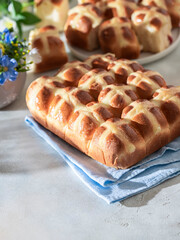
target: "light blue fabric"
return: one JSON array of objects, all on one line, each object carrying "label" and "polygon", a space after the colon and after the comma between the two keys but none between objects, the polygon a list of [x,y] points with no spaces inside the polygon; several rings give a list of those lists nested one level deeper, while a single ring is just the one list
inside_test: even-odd
[{"label": "light blue fabric", "polygon": [[71,146],[64,141],[59,138],[36,122],[32,117],[26,117],[25,120],[28,125],[40,136],[58,152],[69,165],[73,170],[81,179],[95,194],[109,203],[120,201],[134,195],[147,190],[155,186],[168,179],[180,174],[180,137],[176,139],[163,148],[147,157],[142,161],[134,166],[128,169],[124,170],[117,170],[106,166],[92,159],[76,149]]}]

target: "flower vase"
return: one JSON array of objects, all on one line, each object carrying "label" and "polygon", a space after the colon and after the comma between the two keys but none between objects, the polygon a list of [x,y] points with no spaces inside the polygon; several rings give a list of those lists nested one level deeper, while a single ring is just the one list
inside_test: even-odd
[{"label": "flower vase", "polygon": [[18,96],[22,90],[24,86],[26,79],[26,72],[19,72],[16,80],[14,81],[12,81],[6,80],[3,85],[0,85],[0,108],[3,108],[10,104],[14,101],[15,101]]}]

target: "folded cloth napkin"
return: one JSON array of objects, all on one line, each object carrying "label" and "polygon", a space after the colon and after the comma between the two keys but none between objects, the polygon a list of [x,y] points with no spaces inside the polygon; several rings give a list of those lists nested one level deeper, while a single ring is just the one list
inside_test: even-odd
[{"label": "folded cloth napkin", "polygon": [[24,121],[40,136],[58,152],[60,156],[64,159],[73,170],[90,189],[98,196],[103,199],[108,203],[112,203],[123,200],[129,197],[139,193],[147,190],[155,186],[168,179],[180,174],[180,137],[176,139],[170,143],[154,153],[147,157],[143,160],[134,166],[128,169],[122,170],[117,170],[113,168],[108,167],[92,159],[86,155],[76,149],[46,129],[38,123],[31,117],[27,116]]}]

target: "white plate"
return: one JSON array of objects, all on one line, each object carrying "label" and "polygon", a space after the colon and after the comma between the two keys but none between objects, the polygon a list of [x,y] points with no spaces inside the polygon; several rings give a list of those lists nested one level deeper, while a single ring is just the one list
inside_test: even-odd
[{"label": "white plate", "polygon": [[[143,52],[141,53],[139,58],[134,60],[138,61],[141,64],[145,64],[153,62],[162,58],[166,56],[174,50],[178,45],[180,41],[180,28],[177,28],[172,30],[173,43],[166,49],[163,51],[159,53],[155,54],[147,52]],[[69,48],[74,56],[83,61],[84,60],[90,56],[94,54],[100,54],[104,53],[99,49],[94,51],[89,52],[76,47],[72,46],[69,44],[68,43]]]}]

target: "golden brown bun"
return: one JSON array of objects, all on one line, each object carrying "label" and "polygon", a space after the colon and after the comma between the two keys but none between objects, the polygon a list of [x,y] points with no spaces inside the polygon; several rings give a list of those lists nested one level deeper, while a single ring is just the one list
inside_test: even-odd
[{"label": "golden brown bun", "polygon": [[54,26],[59,31],[63,31],[65,22],[66,22],[68,13],[69,5],[69,1],[67,0],[35,0],[34,3],[34,10],[36,14],[41,20],[37,25],[37,28],[46,27],[44,26],[50,25]]},{"label": "golden brown bun", "polygon": [[179,117],[180,111],[180,87],[168,87],[164,88],[157,89],[153,96],[152,102],[159,107],[165,116],[168,122],[170,127],[171,139],[172,140],[177,137],[180,136],[180,121]]},{"label": "golden brown bun", "polygon": [[63,65],[56,74],[55,76],[59,77],[63,79],[69,83],[69,86],[77,86],[79,81],[83,75],[90,71],[91,69],[90,65],[87,64],[79,61],[71,61],[73,62],[69,62]]},{"label": "golden brown bun", "polygon": [[172,40],[172,36],[171,29],[172,29],[171,22],[170,18],[168,14],[165,10],[155,7],[140,7],[134,11],[131,17],[132,23],[132,25],[138,37],[139,41],[142,45],[143,47],[143,51],[155,53],[163,51],[165,49],[171,44]]},{"label": "golden brown bun", "polygon": [[110,64],[111,64],[112,62],[113,64],[116,59],[115,55],[111,53],[106,53],[108,54],[98,54],[92,55],[85,60],[84,62],[89,65],[93,68],[102,68],[106,70],[108,70]]},{"label": "golden brown bun", "polygon": [[153,95],[156,90],[162,87],[166,87],[166,83],[162,76],[157,72],[156,72],[148,70],[146,71],[138,71],[130,74],[127,80],[127,84],[137,87],[136,88],[135,92],[136,91],[140,98],[147,99],[151,99]]},{"label": "golden brown bun", "polygon": [[[107,59],[107,55],[98,55],[92,57],[84,63],[77,61],[65,64],[54,77],[42,77],[32,82],[27,91],[26,98],[27,105],[34,118],[42,125],[81,151],[98,161],[108,166],[118,168],[127,168],[135,164],[140,161],[145,157],[157,150],[180,135],[180,87],[163,87],[165,83],[161,75],[152,71],[136,71],[142,67],[134,61],[126,60],[114,60],[115,65],[121,61],[126,63],[122,66],[127,69],[124,78],[130,73],[126,84],[119,84],[114,72],[103,69],[97,68],[90,70],[90,65],[94,59],[102,59],[106,63]],[[149,91],[143,91],[144,97],[148,96],[149,100],[145,99],[139,99],[138,93],[143,94],[136,88],[141,88],[145,85]],[[110,57],[111,65],[114,59]],[[120,75],[123,79],[123,70]],[[134,75],[133,80],[129,79]]]},{"label": "golden brown bun", "polygon": [[104,14],[106,19],[109,19],[115,17],[126,17],[130,19],[133,12],[137,7],[137,5],[135,1],[133,0],[107,0],[106,9]]},{"label": "golden brown bun", "polygon": [[146,154],[148,155],[152,153],[168,143],[170,140],[170,132],[169,125],[164,115],[158,107],[154,104],[149,101],[144,99],[144,100],[140,99],[135,101],[128,106],[123,110],[122,117],[123,118],[127,119],[132,121],[134,126],[144,139],[146,143]]},{"label": "golden brown bun", "polygon": [[130,166],[135,164],[141,160],[146,156],[146,146],[143,137],[139,133],[133,126],[129,120],[117,118],[111,118],[102,124],[95,132],[91,141],[89,145],[89,149],[88,153],[91,157],[108,166],[113,167],[124,169]]},{"label": "golden brown bun", "polygon": [[171,17],[172,26],[175,28],[178,27],[180,27],[180,1],[178,0],[146,0],[140,0],[139,3],[145,6],[155,6],[159,7],[168,11],[168,12]]},{"label": "golden brown bun", "polygon": [[117,58],[122,58],[135,59],[139,57],[140,51],[140,47],[136,36],[134,31],[131,27],[131,23],[128,19],[123,17],[119,18],[115,17],[111,19],[104,22],[100,25],[99,32],[99,40],[101,48],[103,52],[110,52],[114,53]]},{"label": "golden brown bun", "polygon": [[99,94],[102,89],[108,85],[115,83],[115,81],[114,74],[105,70],[100,68],[95,68],[97,69],[94,69],[85,74],[80,80],[78,86],[79,87],[87,91],[96,99],[97,99]]},{"label": "golden brown bun", "polygon": [[98,28],[103,19],[102,18],[102,14],[99,8],[89,3],[85,3],[72,8],[69,12],[69,16],[64,29],[67,40],[71,45],[77,47],[82,48],[86,50],[91,51],[98,48],[99,45],[98,40],[97,34],[98,32]]},{"label": "golden brown bun", "polygon": [[112,70],[110,71],[114,72],[116,81],[121,84],[125,84],[127,83],[127,79],[130,74],[137,71],[144,71],[144,68],[139,64],[135,61],[131,61],[126,59],[120,59],[118,60],[113,62],[108,65],[108,70]]},{"label": "golden brown bun", "polygon": [[29,41],[30,39],[32,49],[35,48],[37,49],[39,54],[41,57],[41,62],[35,64],[34,69],[35,72],[45,72],[49,70],[57,69],[58,68],[68,61],[68,57],[66,53],[63,41],[59,38],[59,36],[58,32],[55,27],[51,26],[47,26],[42,28],[33,30],[30,33]]},{"label": "golden brown bun", "polygon": [[94,4],[103,0],[78,0],[78,3],[81,4],[86,3],[90,3]]},{"label": "golden brown bun", "polygon": [[88,151],[88,147],[93,135],[96,130],[100,125],[102,123],[108,119],[113,117],[112,113],[109,111],[107,106],[101,103],[97,103],[91,102],[91,103],[86,105],[84,108],[76,110],[72,115],[67,125],[65,136],[65,140],[71,144],[72,143],[76,144],[76,147],[85,153],[89,152]]},{"label": "golden brown bun", "polygon": [[100,93],[98,97],[98,101],[107,105],[110,105],[110,110],[116,118],[117,117],[121,117],[122,110],[132,102],[138,99],[139,98],[137,94],[134,92],[135,88],[132,86],[125,85],[121,85],[117,86],[113,84],[106,86]]}]

